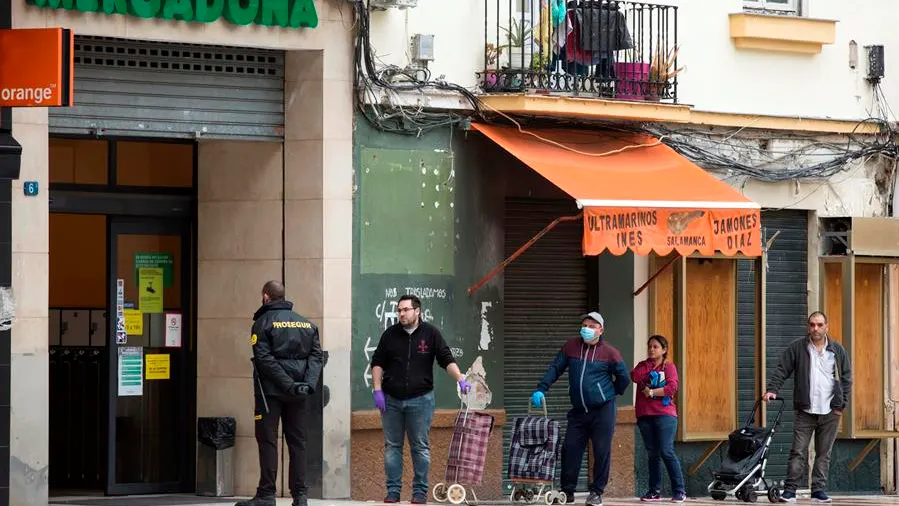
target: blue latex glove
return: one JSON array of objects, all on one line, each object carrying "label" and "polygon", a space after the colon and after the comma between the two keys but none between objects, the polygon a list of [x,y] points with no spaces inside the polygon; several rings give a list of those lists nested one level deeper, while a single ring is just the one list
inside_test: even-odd
[{"label": "blue latex glove", "polygon": [[544,400],[544,393],[540,391],[535,391],[531,397],[531,402],[533,406],[538,408],[542,407]]},{"label": "blue latex glove", "polygon": [[466,394],[471,390],[471,385],[464,379],[458,381],[459,388],[461,393]]},{"label": "blue latex glove", "polygon": [[375,390],[373,393],[374,402],[377,409],[383,414],[386,410],[386,399],[383,391],[379,390]]}]

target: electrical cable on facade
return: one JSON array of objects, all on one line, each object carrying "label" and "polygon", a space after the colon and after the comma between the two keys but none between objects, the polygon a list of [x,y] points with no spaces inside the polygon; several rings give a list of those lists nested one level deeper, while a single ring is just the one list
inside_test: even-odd
[{"label": "electrical cable on facade", "polygon": [[[676,130],[663,126],[646,126],[644,131],[657,136],[666,135],[665,143],[694,162],[708,169],[718,169],[766,182],[787,181],[801,179],[825,179],[841,172],[854,161],[880,155],[895,159],[899,156],[899,147],[895,140],[896,132],[888,122],[878,118],[870,118],[858,123],[875,122],[880,124],[884,134],[872,141],[861,140],[850,134],[846,144],[818,141],[813,141],[791,150],[773,151],[736,139],[719,139],[714,135],[695,130],[683,129]],[[808,157],[827,157],[825,161],[810,163],[801,163],[801,159]],[[746,158],[769,158],[758,163],[751,164],[739,161]]]},{"label": "electrical cable on facade", "polygon": [[[481,103],[477,96],[465,87],[440,80],[431,80],[430,71],[426,68],[410,70],[401,68],[395,65],[384,65],[379,68],[375,65],[375,57],[370,40],[370,20],[369,9],[365,0],[356,0],[354,4],[358,22],[354,57],[355,79],[357,90],[357,109],[373,126],[382,131],[408,135],[419,135],[425,131],[448,126],[467,121],[469,115],[449,113],[427,112],[422,106],[411,112],[397,103],[388,114],[377,105],[379,98],[378,90],[382,90],[389,95],[397,92],[422,91],[429,88],[459,93],[470,103],[476,116],[481,115]],[[371,104],[364,103],[366,95],[373,99]]]},{"label": "electrical cable on facade", "polygon": [[[737,175],[768,182],[785,181],[801,179],[825,179],[841,172],[854,161],[880,155],[899,160],[899,148],[895,140],[896,131],[887,119],[891,111],[878,84],[875,95],[875,106],[880,117],[872,117],[859,122],[858,126],[871,121],[881,125],[882,135],[878,135],[874,141],[868,141],[851,134],[845,145],[794,135],[790,137],[812,140],[801,147],[784,151],[772,151],[742,139],[733,139],[734,134],[720,140],[710,133],[693,130],[674,129],[664,126],[623,127],[617,124],[615,130],[645,133],[658,137],[666,144],[696,163],[708,169],[724,170]],[[355,80],[357,92],[356,108],[377,130],[407,135],[420,135],[426,131],[467,122],[472,115],[484,119],[482,102],[473,92],[459,85],[432,79],[428,68],[407,69],[394,65],[376,65],[377,58],[371,45],[370,34],[370,12],[366,0],[354,0],[354,6],[358,21],[354,58]],[[474,113],[430,112],[421,106],[411,110],[396,102],[383,107],[378,104],[383,93],[390,97],[399,92],[417,91],[424,92],[427,88],[460,93],[471,105]],[[740,162],[741,154],[754,158],[768,158],[753,164]],[[827,157],[823,162],[802,163],[802,158]],[[520,128],[519,122],[502,113]]]}]

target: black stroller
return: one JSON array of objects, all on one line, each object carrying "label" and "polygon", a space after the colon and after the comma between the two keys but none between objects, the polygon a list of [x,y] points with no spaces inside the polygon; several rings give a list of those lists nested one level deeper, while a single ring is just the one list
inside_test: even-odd
[{"label": "black stroller", "polygon": [[776,398],[771,402],[779,402],[779,409],[771,427],[756,427],[754,423],[756,414],[760,407],[762,399],[757,400],[744,426],[729,435],[728,450],[720,468],[713,471],[714,481],[707,486],[713,500],[724,501],[729,494],[742,502],[756,502],[758,496],[767,494],[769,501],[773,503],[779,502],[780,490],[775,482],[769,480],[765,476],[770,444],[775,433],[779,426],[784,408],[784,399]]}]

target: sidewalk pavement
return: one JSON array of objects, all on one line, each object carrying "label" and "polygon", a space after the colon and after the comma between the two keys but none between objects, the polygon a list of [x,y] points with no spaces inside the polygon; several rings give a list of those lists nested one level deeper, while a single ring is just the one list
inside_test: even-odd
[{"label": "sidewalk pavement", "polygon": [[[221,506],[232,505],[241,500],[241,498],[226,499],[222,498],[209,499],[211,502],[200,502],[205,498],[183,495],[181,496],[158,496],[158,502],[147,496],[140,496],[140,506],[167,506],[179,504],[177,498],[185,499],[180,504],[194,506]],[[899,505],[899,496],[866,495],[868,496],[833,496],[833,504],[866,506],[881,505]],[[90,497],[82,501],[72,498],[51,498],[51,504],[64,504],[68,506],[96,506],[101,505],[116,506],[134,504],[137,497],[132,498],[112,497],[106,498]],[[383,504],[374,501],[328,500],[315,500],[309,499],[309,506],[379,506]],[[700,505],[745,504],[730,498],[723,502],[706,498],[689,498],[685,504]],[[642,504],[637,498],[605,498],[603,506],[620,506]],[[504,505],[511,506],[509,501],[485,501],[478,503],[484,506]],[[291,506],[291,498],[282,498],[277,501],[277,506]],[[800,496],[797,504],[812,504],[809,498]],[[760,497],[757,504],[769,504],[767,498]],[[578,498],[576,505],[583,506],[583,498]],[[407,500],[400,505],[405,506],[410,504]],[[671,504],[668,500],[657,504]],[[523,503],[516,503],[516,506],[527,506]],[[440,503],[432,502],[428,504],[436,505]],[[533,506],[539,506],[536,502]]]}]

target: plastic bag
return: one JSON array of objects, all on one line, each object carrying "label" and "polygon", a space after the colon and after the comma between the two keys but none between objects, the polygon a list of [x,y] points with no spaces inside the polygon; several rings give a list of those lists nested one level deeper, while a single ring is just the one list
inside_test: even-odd
[{"label": "plastic bag", "polygon": [[203,444],[218,450],[222,450],[234,446],[236,435],[236,419],[233,417],[206,417],[202,418],[198,418],[198,440]]}]

